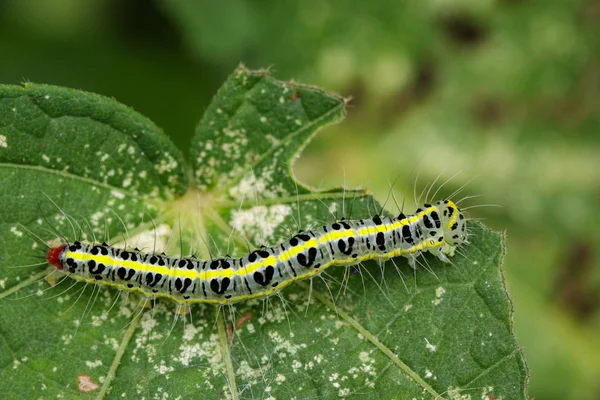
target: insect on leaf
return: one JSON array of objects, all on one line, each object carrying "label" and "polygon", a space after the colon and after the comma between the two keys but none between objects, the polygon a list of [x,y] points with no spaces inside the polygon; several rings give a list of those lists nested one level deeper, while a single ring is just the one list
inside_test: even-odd
[{"label": "insect on leaf", "polygon": [[111,99],[71,89],[42,85],[0,86],[0,241],[0,391],[16,398],[194,398],[213,399],[449,398],[527,399],[527,367],[513,335],[510,300],[504,285],[501,267],[504,251],[504,236],[471,221],[469,241],[447,264],[428,254],[414,271],[403,257],[379,264],[370,260],[356,267],[334,266],[313,278],[295,282],[275,294],[227,306],[195,304],[188,309],[168,299],[147,300],[132,292],[66,278],[45,263],[46,241],[95,241],[177,256],[193,254],[205,259],[228,255],[239,257],[254,249],[287,241],[294,235],[343,218],[355,220],[381,213],[381,206],[367,192],[342,189],[316,190],[294,180],[291,162],[319,129],[344,117],[346,100],[318,88],[273,79],[267,70],[251,71],[240,65],[225,82],[202,117],[191,143],[191,168],[161,130],[143,116]]}]

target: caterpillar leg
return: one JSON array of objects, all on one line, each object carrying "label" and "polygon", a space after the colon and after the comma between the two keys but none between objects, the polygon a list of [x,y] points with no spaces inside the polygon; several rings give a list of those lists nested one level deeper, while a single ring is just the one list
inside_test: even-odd
[{"label": "caterpillar leg", "polygon": [[444,248],[432,248],[428,249],[429,253],[433,254],[435,256],[443,262],[445,263],[449,263],[450,261],[444,252],[443,249]]},{"label": "caterpillar leg", "polygon": [[440,251],[437,255],[437,256],[441,261],[445,263],[449,263],[451,262],[447,256],[442,252]]},{"label": "caterpillar leg", "polygon": [[454,246],[448,245],[450,244],[445,243],[442,249],[441,248],[441,253],[445,254],[451,257],[454,256],[455,250],[456,247]]},{"label": "caterpillar leg", "polygon": [[411,255],[409,256],[408,257],[408,263],[411,268],[415,269],[417,268],[416,261],[416,257],[415,257]]},{"label": "caterpillar leg", "polygon": [[447,245],[449,244],[444,244],[443,247],[433,248],[428,249],[429,252],[434,255],[443,262],[446,263],[451,263],[450,258],[449,260],[448,256],[453,256],[455,247],[451,246]]}]

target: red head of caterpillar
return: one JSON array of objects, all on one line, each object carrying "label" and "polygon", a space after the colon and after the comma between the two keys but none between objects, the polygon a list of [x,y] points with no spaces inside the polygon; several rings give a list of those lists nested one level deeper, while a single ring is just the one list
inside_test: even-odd
[{"label": "red head of caterpillar", "polygon": [[47,254],[47,258],[48,264],[55,267],[59,270],[63,269],[61,262],[60,257],[62,250],[68,245],[66,244],[61,244],[61,245],[49,249]]},{"label": "red head of caterpillar", "polygon": [[47,256],[48,262],[78,280],[90,283],[104,284],[128,291],[138,291],[147,297],[164,296],[180,303],[200,302],[218,304],[225,304],[242,300],[266,296],[275,292],[294,281],[314,276],[330,266],[348,266],[368,260],[382,261],[401,256],[408,258],[410,266],[416,267],[417,257],[428,251],[447,263],[455,247],[467,242],[466,219],[454,202],[445,200],[425,205],[413,214],[407,215],[401,213],[396,218],[376,215],[368,219],[338,221],[313,230],[301,232],[272,247],[262,247],[238,258],[229,256],[205,261],[194,257],[183,258],[169,257],[163,254],[144,253],[138,250],[123,250],[104,243],[86,243],[77,241],[51,248]]}]

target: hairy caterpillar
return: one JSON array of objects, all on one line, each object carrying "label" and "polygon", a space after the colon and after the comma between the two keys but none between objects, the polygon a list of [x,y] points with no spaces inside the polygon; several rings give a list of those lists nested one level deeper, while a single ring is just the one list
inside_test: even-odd
[{"label": "hairy caterpillar", "polygon": [[226,257],[209,260],[169,257],[165,255],[118,249],[105,244],[77,242],[62,244],[49,250],[47,254],[48,263],[77,280],[92,283],[104,284],[130,291],[138,291],[149,297],[158,296],[167,297],[181,303],[202,303],[225,304],[264,296],[274,293],[294,281],[310,277],[333,265],[352,265],[367,260],[377,260],[381,261],[400,256],[407,257],[411,266],[415,269],[417,256],[424,252],[430,252],[445,262],[450,262],[446,255],[452,255],[454,248],[468,242],[465,217],[454,202],[445,200],[425,205],[410,215],[399,214],[396,218],[377,216],[367,219],[339,221],[311,231],[300,232],[286,241],[272,247],[261,247],[240,258]]}]

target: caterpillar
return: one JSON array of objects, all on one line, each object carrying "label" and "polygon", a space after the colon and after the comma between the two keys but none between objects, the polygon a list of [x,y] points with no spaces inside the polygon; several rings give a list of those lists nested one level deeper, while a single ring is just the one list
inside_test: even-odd
[{"label": "caterpillar", "polygon": [[115,248],[104,243],[71,242],[50,248],[46,255],[48,263],[76,280],[107,285],[129,291],[137,291],[148,297],[166,297],[183,304],[201,302],[221,305],[269,295],[278,291],[292,282],[313,276],[331,266],[349,266],[368,260],[384,261],[399,256],[407,257],[411,267],[416,268],[417,257],[424,252],[432,253],[444,262],[450,262],[447,256],[453,254],[455,248],[468,242],[465,217],[456,204],[450,200],[444,200],[431,204],[425,204],[410,215],[400,214],[394,218],[376,215],[371,218],[355,220],[343,220],[326,225],[314,230],[301,231],[286,241],[271,247],[260,247],[239,258],[228,257],[205,260],[193,257],[183,258],[169,257],[163,254],[145,253],[137,249],[131,250]]}]

